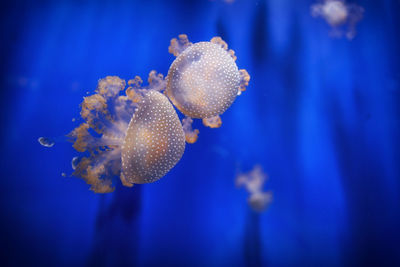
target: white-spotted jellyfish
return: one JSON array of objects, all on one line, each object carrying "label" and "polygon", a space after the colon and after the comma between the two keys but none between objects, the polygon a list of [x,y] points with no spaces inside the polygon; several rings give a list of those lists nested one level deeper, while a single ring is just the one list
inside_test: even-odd
[{"label": "white-spotted jellyfish", "polygon": [[231,106],[238,94],[245,90],[250,78],[246,70],[239,70],[235,62],[236,58],[234,50],[228,50],[227,44],[219,37],[212,38],[210,42],[201,42],[193,44],[188,40],[186,35],[180,35],[178,39],[172,39],[169,51],[177,57],[170,67],[168,72],[166,93],[174,105],[184,114],[189,117],[203,119],[218,116],[223,113]]},{"label": "white-spotted jellyfish", "polygon": [[122,173],[126,182],[140,184],[153,182],[164,176],[182,157],[185,147],[185,135],[178,116],[169,100],[162,94],[154,90],[150,90],[144,94],[143,98],[137,110],[130,121],[125,139],[122,146]]},{"label": "white-spotted jellyfish", "polygon": [[[83,122],[67,135],[75,149],[83,154],[73,159],[71,163],[74,170],[73,175],[84,179],[93,191],[99,193],[113,192],[112,177],[119,177],[123,185],[130,187],[136,184],[151,183],[161,178],[176,165],[184,153],[185,143],[195,143],[200,132],[192,127],[193,118],[202,118],[204,125],[213,128],[219,128],[222,122],[219,116],[231,105],[237,95],[244,91],[250,78],[245,70],[238,70],[236,66],[234,52],[227,49],[227,44],[218,37],[213,38],[211,42],[203,42],[192,45],[184,34],[177,39],[172,39],[169,50],[176,55],[181,54],[181,60],[175,61],[169,72],[169,78],[165,79],[163,75],[150,71],[147,86],[142,86],[142,79],[138,76],[128,82],[116,76],[109,76],[99,80],[95,94],[84,97],[80,112]],[[172,103],[185,115],[181,123]],[[199,67],[205,73],[198,73]]]},{"label": "white-spotted jellyfish", "polygon": [[311,5],[311,15],[314,17],[320,17],[324,18],[329,25],[331,25],[332,29],[331,35],[334,37],[341,37],[343,33],[342,25],[343,26],[347,25],[348,29],[345,31],[347,39],[353,39],[356,34],[356,24],[363,18],[364,9],[356,4],[349,4],[344,1],[346,0],[324,0],[319,3]]},{"label": "white-spotted jellyfish", "polygon": [[254,211],[261,212],[265,210],[268,207],[272,200],[272,193],[269,191],[264,193],[263,188],[264,184],[267,179],[267,175],[263,171],[260,165],[255,165],[253,169],[250,172],[237,175],[235,182],[237,187],[245,187],[250,195],[248,198],[248,202],[251,207]]},{"label": "white-spotted jellyfish", "polygon": [[39,136],[38,141],[42,146],[47,147],[53,147],[55,143],[52,139],[45,137],[40,137]]}]

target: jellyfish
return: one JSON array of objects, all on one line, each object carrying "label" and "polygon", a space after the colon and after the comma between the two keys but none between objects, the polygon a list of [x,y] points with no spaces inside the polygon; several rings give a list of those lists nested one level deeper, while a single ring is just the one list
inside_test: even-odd
[{"label": "jellyfish", "polygon": [[40,137],[39,136],[38,141],[42,146],[47,147],[53,147],[55,143],[54,140],[51,139],[46,137]]},{"label": "jellyfish", "polygon": [[137,110],[130,121],[122,147],[122,173],[126,182],[132,184],[151,183],[161,178],[179,161],[183,154],[185,147],[185,135],[179,118],[172,105],[164,95],[154,90],[150,90],[143,95],[143,99],[140,104]]},{"label": "jellyfish", "polygon": [[268,207],[272,200],[272,194],[270,191],[264,192],[263,189],[264,184],[267,179],[267,175],[263,171],[260,165],[255,165],[251,171],[247,173],[240,174],[236,177],[235,182],[237,187],[245,187],[249,194],[248,201],[249,204],[252,209],[257,212],[262,212]]},{"label": "jellyfish", "polygon": [[362,18],[364,12],[363,8],[355,4],[348,4],[343,0],[324,0],[323,2],[311,5],[311,13],[313,17],[320,17],[324,18],[327,22],[333,29],[331,35],[337,37],[341,37],[342,33],[341,27],[347,24],[348,28],[346,32],[346,37],[349,39],[353,39],[356,34],[356,25]]},{"label": "jellyfish", "polygon": [[[109,193],[115,189],[112,182],[113,178],[118,176],[124,186],[131,187],[135,184],[152,183],[165,176],[179,161],[183,155],[186,143],[193,144],[198,140],[199,129],[192,129],[193,118],[200,118],[207,127],[218,128],[222,123],[220,116],[231,105],[237,96],[246,89],[250,78],[246,70],[238,70],[233,50],[227,50],[227,45],[220,37],[215,37],[210,42],[190,43],[186,35],[180,35],[178,39],[172,39],[169,49],[177,58],[173,63],[166,78],[154,70],[149,73],[148,85],[144,86],[141,78],[137,76],[127,82],[116,76],[108,76],[99,80],[94,94],[84,97],[80,112],[83,122],[67,135],[73,146],[81,155],[72,159],[73,176],[81,178],[89,185],[91,190],[97,193]],[[175,109],[174,104],[185,116],[181,122]]]},{"label": "jellyfish", "polygon": [[169,51],[176,57],[169,69],[167,77],[166,93],[170,100],[177,108],[181,112],[187,117],[203,119],[204,125],[214,128],[221,126],[222,122],[218,116],[224,113],[232,104],[238,95],[245,90],[249,82],[250,77],[245,69],[239,70],[235,62],[236,58],[235,53],[232,49],[228,49],[228,45],[219,37],[212,38],[210,42],[200,42],[193,44],[189,41],[186,35],[180,35],[178,39],[172,39]]},{"label": "jellyfish", "polygon": [[81,116],[85,120],[68,135],[73,143],[73,147],[79,152],[86,152],[87,156],[83,157],[78,161],[75,157],[72,163],[74,167],[73,175],[83,178],[91,187],[94,192],[103,193],[113,192],[114,188],[112,184],[112,177],[119,176],[123,185],[128,186],[138,184],[154,182],[163,176],[177,163],[183,154],[185,146],[185,141],[183,129],[177,114],[165,95],[159,92],[163,89],[164,80],[162,75],[152,71],[149,75],[147,87],[142,87],[142,81],[140,77],[130,80],[124,94],[119,94],[126,88],[126,82],[118,77],[112,76],[99,80],[95,95],[85,97],[81,105]]}]

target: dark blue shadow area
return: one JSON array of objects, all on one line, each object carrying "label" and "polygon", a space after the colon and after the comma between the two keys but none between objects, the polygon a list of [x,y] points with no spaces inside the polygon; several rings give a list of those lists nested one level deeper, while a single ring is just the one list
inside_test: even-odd
[{"label": "dark blue shadow area", "polygon": [[[111,266],[115,265],[234,266],[395,266],[400,264],[400,33],[400,2],[396,0],[362,0],[353,1],[365,8],[364,18],[357,26],[357,36],[352,40],[330,38],[329,27],[325,22],[310,15],[311,0],[237,0],[230,5],[221,0],[171,1],[36,1],[20,0],[5,4],[0,10],[1,125],[0,234],[0,266]],[[93,92],[99,79],[111,74],[128,80],[139,74],[144,80],[153,68],[165,75],[174,57],[167,52],[170,39],[185,32],[193,42],[206,41],[219,34],[236,51],[238,68],[246,68],[251,76],[250,86],[222,116],[223,124],[219,129],[205,128],[197,121],[200,132],[198,143],[186,146],[184,157],[166,176],[156,183],[125,188],[118,184],[114,193],[106,195],[94,194],[82,180],[71,177],[71,159],[77,154],[68,142],[59,142],[51,149],[40,146],[36,139],[41,136],[63,136],[77,125],[71,118],[79,118],[79,105],[87,91]],[[266,212],[256,215],[246,203],[247,193],[233,185],[236,172],[249,170],[259,163],[270,177],[266,187],[273,191],[274,201]]]}]

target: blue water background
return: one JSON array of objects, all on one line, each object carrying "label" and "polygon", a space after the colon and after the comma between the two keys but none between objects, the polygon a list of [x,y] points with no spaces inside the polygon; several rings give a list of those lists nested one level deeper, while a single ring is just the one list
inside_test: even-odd
[{"label": "blue water background", "polygon": [[[364,18],[357,26],[358,33],[353,41],[329,37],[330,28],[323,20],[310,17],[311,0],[237,0],[232,5],[219,0],[175,1],[17,1],[4,4],[1,12],[1,88],[0,231],[1,265],[106,266],[121,264],[140,266],[149,264],[211,266],[376,266],[400,264],[400,150],[400,2],[395,0],[360,0],[355,2],[365,8]],[[165,74],[174,57],[168,53],[169,40],[185,32],[193,42],[208,40],[219,34],[236,51],[238,68],[246,68],[251,76],[250,86],[222,117],[223,123],[221,129],[209,129],[196,122],[201,134],[196,144],[187,146],[183,158],[173,170],[157,183],[124,188],[116,182],[116,191],[108,195],[93,194],[81,179],[60,176],[72,173],[70,161],[76,154],[69,143],[59,142],[51,149],[40,146],[37,141],[38,136],[63,136],[77,125],[71,118],[79,118],[79,105],[86,93],[94,91],[98,79],[112,74],[128,80],[138,74],[146,80],[149,71],[154,69]],[[273,192],[274,200],[267,212],[256,214],[247,206],[245,190],[235,188],[234,177],[238,172],[249,170],[259,163],[270,177],[265,188]]]}]

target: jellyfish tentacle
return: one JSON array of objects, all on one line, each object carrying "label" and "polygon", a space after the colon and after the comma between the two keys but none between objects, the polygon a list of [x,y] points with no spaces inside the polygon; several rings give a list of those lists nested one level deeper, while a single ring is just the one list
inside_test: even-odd
[{"label": "jellyfish tentacle", "polygon": [[165,90],[166,88],[166,82],[163,75],[164,74],[158,73],[154,70],[153,70],[149,73],[148,80],[149,85],[148,87],[153,90],[158,91],[160,92]]},{"label": "jellyfish tentacle", "polygon": [[135,76],[135,78],[128,81],[128,84],[130,86],[126,89],[125,93],[128,98],[133,102],[135,103],[139,103],[141,100],[142,99],[140,93],[137,91],[141,89],[141,84],[142,86],[143,81],[140,76]]},{"label": "jellyfish tentacle", "polygon": [[129,86],[126,90],[126,94],[129,99],[133,102],[137,104],[143,100],[143,95],[149,90],[153,90],[161,92],[161,91],[165,90],[166,86],[166,82],[163,75],[154,70],[151,70],[148,76],[148,85],[146,86],[142,86],[143,80],[139,77],[141,76],[136,76],[135,78],[128,81]]},{"label": "jellyfish tentacle", "polygon": [[221,37],[217,36],[213,37],[210,41],[210,42],[221,46],[221,48],[222,48],[227,51],[228,49],[228,45]]},{"label": "jellyfish tentacle", "polygon": [[214,116],[209,118],[206,118],[202,119],[203,125],[207,127],[213,128],[217,128],[221,127],[222,123],[222,121],[219,115]]},{"label": "jellyfish tentacle", "polygon": [[[86,152],[89,156],[82,157],[80,161],[76,163],[73,175],[82,178],[87,184],[91,185],[90,190],[99,193],[108,193],[113,191],[112,180],[113,176],[119,176],[121,171],[121,146],[125,137],[126,129],[137,105],[131,99],[128,95],[119,95],[126,85],[125,81],[116,76],[108,76],[98,81],[98,85],[93,95],[85,97],[81,105],[81,116],[85,122],[81,124],[69,133],[67,136],[73,144],[74,149],[81,153]],[[139,84],[139,77],[136,84]]]},{"label": "jellyfish tentacle", "polygon": [[176,58],[180,54],[188,47],[192,45],[192,44],[189,40],[187,35],[185,34],[181,34],[177,37],[179,38],[175,38],[171,39],[169,48],[168,49],[169,53],[174,55]]},{"label": "jellyfish tentacle", "polygon": [[185,117],[182,121],[183,130],[185,134],[185,139],[187,143],[192,144],[196,142],[198,138],[199,130],[197,129],[192,130],[194,129],[192,127],[193,119],[189,117]]},{"label": "jellyfish tentacle", "polygon": [[231,49],[228,49],[228,44],[220,37],[218,36],[211,38],[210,42],[218,45],[222,48],[228,52],[233,59],[235,62],[237,58],[235,55],[235,51]]},{"label": "jellyfish tentacle", "polygon": [[123,186],[128,187],[133,187],[134,184],[133,183],[128,181],[125,176],[123,172],[121,172],[120,176],[121,184],[122,182]]},{"label": "jellyfish tentacle", "polygon": [[238,95],[241,95],[242,92],[246,90],[246,89],[249,84],[250,78],[250,76],[247,71],[248,70],[242,69],[240,70],[239,71],[240,79],[240,83],[238,93]]},{"label": "jellyfish tentacle", "polygon": [[96,153],[93,152],[89,157],[83,157],[77,165],[75,170],[72,174],[75,176],[80,177],[88,184],[91,185],[90,189],[96,193],[108,193],[113,192],[115,188],[112,185],[111,177],[115,176],[120,168],[119,157],[120,155],[117,150],[110,153],[102,152],[101,151]]}]

